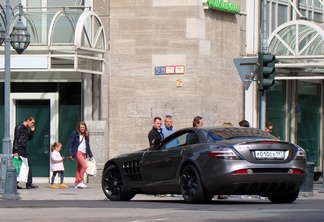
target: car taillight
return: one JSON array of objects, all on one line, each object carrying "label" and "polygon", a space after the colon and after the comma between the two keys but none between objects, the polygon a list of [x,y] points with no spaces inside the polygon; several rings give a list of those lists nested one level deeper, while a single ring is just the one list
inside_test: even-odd
[{"label": "car taillight", "polygon": [[248,174],[253,174],[253,170],[251,169],[240,169],[242,170],[238,170],[234,172],[233,171],[233,175]]},{"label": "car taillight", "polygon": [[237,160],[241,159],[232,149],[228,148],[220,148],[218,149],[213,151],[209,151],[208,154],[209,156],[221,159],[226,159]]},{"label": "car taillight", "polygon": [[290,169],[288,172],[288,173],[293,174],[303,174],[305,173],[301,170],[297,169]]},{"label": "car taillight", "polygon": [[297,155],[296,155],[294,159],[302,160],[306,159],[306,152],[300,147],[298,147]]}]

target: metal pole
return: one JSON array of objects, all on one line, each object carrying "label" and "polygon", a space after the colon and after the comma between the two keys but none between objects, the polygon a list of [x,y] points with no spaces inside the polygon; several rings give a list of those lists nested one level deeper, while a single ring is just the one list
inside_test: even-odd
[{"label": "metal pole", "polygon": [[[261,38],[261,49],[263,52],[267,52],[268,51],[267,36],[268,36],[267,31],[267,0],[263,0],[263,3],[260,8],[262,21]],[[261,92],[260,105],[260,128],[261,130],[265,130],[266,112],[266,90],[264,90]]]},{"label": "metal pole", "polygon": [[263,3],[261,7],[262,21],[262,28],[264,28],[260,30],[262,30],[261,37],[261,49],[263,52],[267,52],[268,50],[267,35],[268,37],[267,26],[267,0],[263,0]]},{"label": "metal pole", "polygon": [[[5,41],[4,39],[5,47],[5,71],[4,76],[5,74],[4,99],[4,130],[3,147],[2,145],[3,152],[1,164],[1,167],[5,169],[2,173],[5,171],[5,180],[4,195],[1,197],[4,199],[21,199],[17,193],[17,182],[16,171],[13,166],[12,157],[12,148],[10,136],[10,95],[11,91],[10,68],[10,34],[11,14],[10,9],[9,0],[6,0],[6,15],[5,15],[7,23],[5,29]],[[3,185],[3,183],[0,184]]]},{"label": "metal pole", "polygon": [[261,92],[260,111],[260,128],[261,130],[265,130],[266,114],[265,116],[266,112],[266,91],[265,91]]}]

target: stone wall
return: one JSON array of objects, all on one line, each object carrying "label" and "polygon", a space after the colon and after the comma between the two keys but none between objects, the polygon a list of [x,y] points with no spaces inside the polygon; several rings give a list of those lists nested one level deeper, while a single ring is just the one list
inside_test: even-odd
[{"label": "stone wall", "polygon": [[[103,151],[111,158],[116,155],[144,148],[148,146],[147,134],[152,126],[152,121],[155,116],[163,117],[168,114],[173,116],[175,129],[192,126],[192,120],[197,114],[204,118],[205,126],[220,125],[224,122],[232,122],[235,126],[243,117],[243,86],[232,60],[245,54],[245,16],[210,9],[204,10],[201,0],[112,0],[105,1],[106,7],[99,6],[101,15],[106,19],[109,48],[106,57],[107,76],[102,79],[103,120],[107,118],[108,128],[108,136],[104,138],[108,143],[109,151]],[[155,75],[155,66],[183,65],[186,73],[175,75]],[[246,1],[230,1],[244,6]],[[182,87],[176,84],[182,82]]]},{"label": "stone wall", "polygon": [[102,173],[103,167],[108,158],[109,149],[108,145],[108,141],[106,139],[108,136],[108,130],[107,126],[108,126],[106,121],[91,121],[89,124],[90,133],[89,138],[90,136],[90,142],[91,150],[96,161],[97,165],[97,169],[98,171],[96,176],[88,176],[88,181],[91,182],[100,182]]}]

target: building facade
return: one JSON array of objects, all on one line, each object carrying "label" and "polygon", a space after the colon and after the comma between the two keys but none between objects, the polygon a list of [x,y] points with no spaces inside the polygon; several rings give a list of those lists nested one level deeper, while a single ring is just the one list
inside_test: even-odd
[{"label": "building facade", "polygon": [[[323,60],[323,1],[319,0],[296,0],[292,1],[280,0],[266,0],[266,7],[264,7],[264,1],[250,1],[251,7],[247,8],[247,56],[256,56],[262,42],[266,40],[269,53],[274,53],[280,62],[277,65],[279,73],[276,78],[277,84],[268,91],[266,97],[266,119],[270,121],[274,124],[274,129],[273,134],[284,140],[298,144],[306,150],[308,161],[315,163],[315,179],[319,178],[322,173],[323,151]],[[256,81],[252,86],[245,94],[245,110],[246,118],[251,121],[253,126],[259,126],[259,103],[260,95],[257,88]],[[266,24],[266,30],[263,34],[264,38],[260,33],[261,26],[261,33],[264,29],[263,24]],[[262,10],[266,12],[266,19],[262,16]]]},{"label": "building facade", "polygon": [[[144,148],[149,146],[147,135],[152,126],[153,117],[159,116],[172,115],[175,129],[191,126],[193,118],[198,115],[204,118],[205,125],[220,125],[224,122],[231,122],[235,125],[244,118],[244,94],[243,85],[233,63],[233,58],[238,58],[246,55],[246,25],[245,0],[227,1],[219,6],[218,1],[184,0],[161,1],[157,0],[65,0],[49,1],[30,0],[10,1],[10,5],[23,4],[25,13],[23,20],[31,36],[31,43],[21,56],[11,51],[11,124],[12,140],[14,126],[31,113],[36,117],[36,133],[34,139],[28,144],[34,171],[35,182],[48,182],[50,174],[49,159],[50,146],[55,140],[63,143],[62,155],[66,157],[69,136],[80,120],[85,120],[89,127],[92,150],[98,164],[99,175],[105,161],[116,155]],[[65,161],[67,182],[73,180],[76,161]],[[0,119],[4,110],[4,100],[0,104]],[[2,82],[0,88],[4,89],[3,72],[0,72]],[[3,59],[4,50],[1,46],[0,52]],[[97,182],[100,177],[89,179]],[[0,70],[5,67],[0,61]],[[0,140],[4,133],[0,131]],[[3,6],[6,1],[0,1]]]},{"label": "building facade", "polygon": [[[274,124],[274,135],[286,141],[297,143],[307,151],[308,161],[315,162],[315,177],[321,176],[323,157],[323,41],[324,37],[323,14],[323,0],[267,0],[263,1],[253,0],[171,0],[63,0],[51,1],[29,0],[11,0],[10,5],[23,4],[25,13],[22,19],[31,36],[31,43],[21,56],[11,50],[10,131],[13,140],[13,128],[29,114],[34,114],[37,120],[35,137],[29,144],[36,182],[48,182],[51,173],[49,164],[50,144],[57,140],[63,143],[62,154],[66,156],[69,136],[80,120],[85,120],[89,125],[92,149],[98,164],[99,171],[108,159],[116,155],[148,147],[147,134],[152,126],[153,117],[171,115],[176,129],[191,126],[193,118],[198,115],[204,118],[205,125],[220,125],[224,122],[232,122],[235,126],[241,119],[247,119],[253,127],[260,127],[260,95],[256,76],[249,89],[245,90],[239,75],[233,63],[233,58],[256,57],[262,45],[266,41],[266,49],[279,57],[277,83],[266,94],[266,119]],[[4,47],[0,47],[0,121],[4,115]],[[73,180],[76,161],[66,161],[67,182]],[[18,18],[17,12],[13,17],[12,28]],[[1,6],[5,6],[6,1],[0,0]],[[0,128],[0,140],[3,134],[3,128]],[[99,177],[90,180],[99,181]]]},{"label": "building facade", "polygon": [[[10,136],[13,140],[14,127],[20,122],[25,120],[26,116],[31,114],[36,117],[36,129],[34,138],[30,142],[28,148],[33,166],[33,174],[36,182],[48,182],[50,174],[50,145],[56,141],[62,142],[63,146],[62,155],[66,157],[69,137],[73,130],[76,130],[79,121],[85,120],[92,131],[93,152],[97,154],[98,162],[103,162],[108,158],[102,148],[95,144],[104,144],[106,121],[101,121],[97,116],[99,91],[97,83],[105,73],[105,55],[107,50],[106,29],[100,17],[93,10],[93,1],[87,1],[28,1],[14,0],[9,2],[12,8],[11,29],[19,18],[17,6],[21,2],[24,7],[24,14],[22,20],[30,35],[30,44],[23,54],[18,55],[12,48],[10,55],[10,78],[11,82],[10,105]],[[0,77],[2,81],[0,85],[1,90],[1,104],[0,111],[3,121],[4,117],[4,47],[1,47]],[[76,161],[65,161],[67,182],[72,182],[75,173]],[[0,21],[3,27],[8,24],[3,15]],[[0,1],[3,11],[5,11],[6,1]],[[3,137],[4,128],[0,128],[1,140]]]},{"label": "building facade", "polygon": [[[204,118],[205,125],[220,125],[224,122],[232,122],[235,126],[243,117],[243,98],[242,83],[233,64],[233,58],[238,57],[245,54],[245,25],[246,15],[208,8],[202,0],[193,0],[189,1],[181,0],[168,1],[150,0],[136,0],[132,1],[110,1],[109,34],[109,48],[108,52],[109,70],[109,99],[109,157],[122,153],[149,146],[147,135],[152,126],[153,118],[157,116],[162,118],[166,115],[172,115],[176,129],[191,126],[193,118],[198,115]],[[245,1],[232,1],[240,6],[243,12],[245,7]]]}]

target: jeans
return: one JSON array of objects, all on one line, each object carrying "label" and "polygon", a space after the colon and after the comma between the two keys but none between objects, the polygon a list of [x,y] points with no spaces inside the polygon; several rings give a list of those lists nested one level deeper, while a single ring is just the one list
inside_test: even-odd
[{"label": "jeans", "polygon": [[58,173],[60,173],[60,183],[63,183],[64,181],[64,171],[53,171],[53,174],[51,180],[51,184],[54,184],[55,178]]}]

